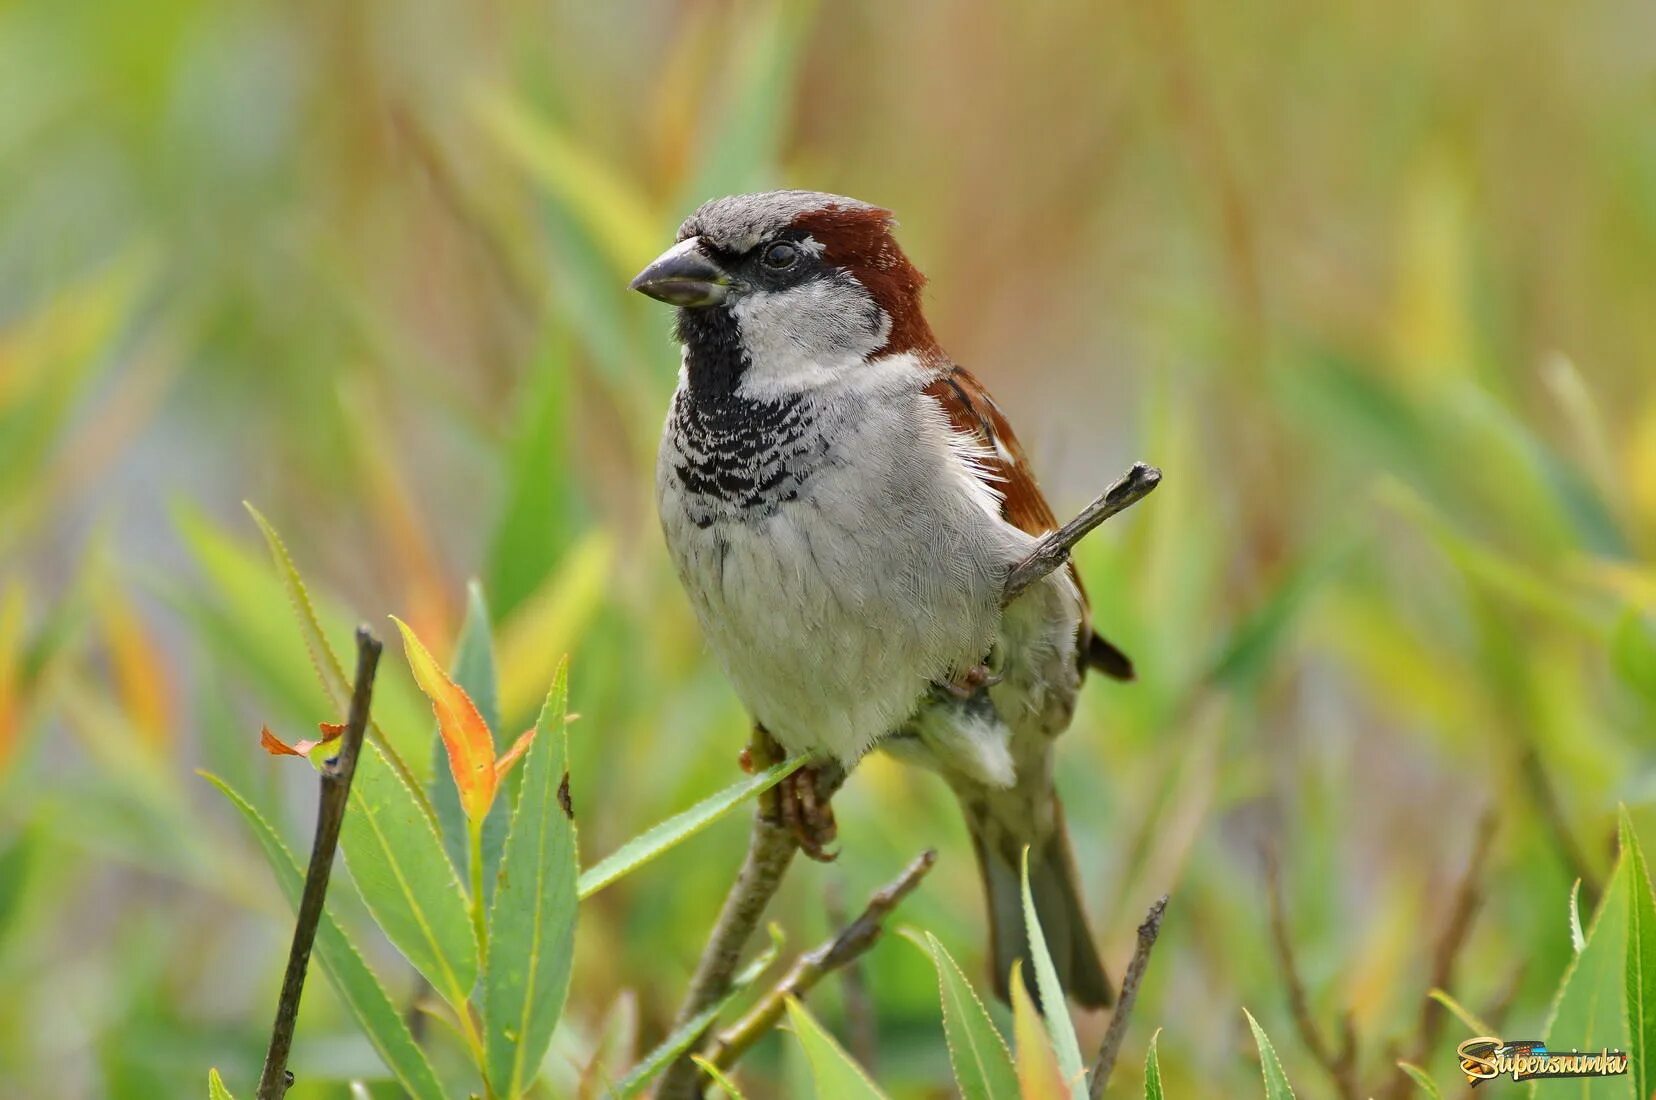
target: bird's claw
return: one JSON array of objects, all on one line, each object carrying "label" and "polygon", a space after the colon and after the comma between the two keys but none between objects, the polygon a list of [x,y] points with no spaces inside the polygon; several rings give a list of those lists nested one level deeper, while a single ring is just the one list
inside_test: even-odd
[{"label": "bird's claw", "polygon": [[1001,683],[1004,677],[992,671],[988,665],[980,663],[966,670],[958,678],[940,682],[937,686],[950,695],[962,701],[971,699],[980,692]]},{"label": "bird's claw", "polygon": [[807,766],[800,768],[783,779],[778,788],[778,803],[782,825],[788,829],[805,855],[818,862],[831,862],[837,859],[838,852],[829,850],[828,846],[837,838],[837,827],[830,803],[819,799],[817,791],[817,773],[815,768]]}]

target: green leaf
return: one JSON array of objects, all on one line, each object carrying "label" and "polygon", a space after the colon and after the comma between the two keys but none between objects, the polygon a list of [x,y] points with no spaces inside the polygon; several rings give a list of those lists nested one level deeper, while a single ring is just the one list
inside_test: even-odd
[{"label": "green leaf", "polygon": [[[1630,901],[1629,881],[1631,861],[1625,848],[1617,861],[1587,933],[1585,945],[1567,969],[1554,1000],[1542,1036],[1550,1047],[1569,1049],[1627,1049],[1628,1023],[1624,1005]],[[1615,1079],[1584,1079],[1582,1095],[1626,1095],[1625,1080],[1613,1091],[1607,1083]]]},{"label": "green leaf", "polygon": [[[414,1100],[444,1100],[444,1092],[418,1044],[414,1040],[400,1012],[330,911],[324,911],[316,934],[315,954],[328,978],[387,1067]],[[249,823],[290,902],[297,908],[304,880],[299,865],[270,824],[240,794],[215,775],[201,774],[222,792]]]},{"label": "green leaf", "polygon": [[1036,984],[1044,1011],[1044,1020],[1064,1078],[1076,1100],[1087,1100],[1085,1068],[1063,990],[1056,973],[1037,915],[1029,881],[1028,866],[1029,851],[1025,846],[1021,868],[1022,901]]},{"label": "green leaf", "polygon": [[957,1086],[964,1100],[1000,1100],[1018,1096],[1017,1075],[1011,1053],[984,1006],[956,962],[934,935],[926,933],[923,938],[911,936],[915,943],[928,951],[939,977],[944,1030]]},{"label": "green leaf", "polygon": [[1629,608],[1619,619],[1613,631],[1610,646],[1613,666],[1626,683],[1641,693],[1647,701],[1656,702],[1656,618],[1636,608]]},{"label": "green leaf", "polygon": [[422,810],[414,792],[393,769],[373,742],[363,744],[341,833],[341,846],[353,883],[385,936],[457,1011],[463,1011],[478,974],[478,946],[464,890],[432,821]]},{"label": "green leaf", "polygon": [[578,890],[583,900],[703,830],[749,799],[771,788],[802,765],[805,758],[797,757],[768,768],[715,794],[684,811],[652,827],[626,843],[580,875]]},{"label": "green leaf", "polygon": [[885,1096],[863,1070],[844,1050],[796,998],[789,996],[785,1002],[792,1030],[807,1055],[818,1096],[826,1100],[854,1100],[861,1098],[880,1100]]},{"label": "green leaf", "polygon": [[1440,1090],[1427,1074],[1419,1067],[1406,1062],[1398,1062],[1398,1066],[1422,1089],[1431,1100],[1442,1100]]},{"label": "green leaf", "polygon": [[1625,1002],[1627,1014],[1629,1053],[1636,1097],[1649,1097],[1655,1087],[1649,1058],[1656,1057],[1656,902],[1647,865],[1625,805],[1620,810],[1620,847],[1623,859],[1629,860],[1629,880],[1628,929],[1626,943]]},{"label": "green leaf", "polygon": [[1271,1042],[1254,1017],[1244,1008],[1244,1013],[1247,1019],[1258,1049],[1267,1100],[1293,1100],[1294,1094]]},{"label": "green leaf", "polygon": [[561,665],[541,713],[535,738],[522,762],[523,788],[511,821],[491,912],[482,1000],[487,1075],[497,1092],[514,1098],[533,1082],[566,998],[572,961],[577,905],[575,828],[564,802],[567,778],[567,738],[566,733],[567,667]]},{"label": "green leaf", "polygon": [[1062,1100],[1070,1091],[1049,1035],[1025,983],[1021,958],[1014,960],[1008,985],[1012,1011],[1017,1074],[1020,1100]]},{"label": "green leaf", "polygon": [[1441,989],[1433,989],[1428,992],[1428,998],[1440,1004],[1474,1035],[1495,1035],[1495,1029],[1473,1013],[1447,992]]},{"label": "green leaf", "polygon": [[224,1083],[217,1069],[212,1067],[209,1072],[208,1082],[209,1100],[234,1100],[233,1096]]},{"label": "green leaf", "polygon": [[738,1087],[717,1067],[700,1055],[692,1055],[692,1061],[706,1073],[712,1082],[720,1088],[730,1100],[745,1100],[744,1096]]},{"label": "green leaf", "polygon": [[778,926],[770,925],[771,945],[733,979],[730,991],[721,999],[674,1030],[655,1048],[644,1057],[611,1092],[617,1100],[627,1100],[639,1094],[669,1065],[680,1057],[759,975],[771,966],[779,955],[783,944],[783,939]]},{"label": "green leaf", "polygon": [[1160,1029],[1152,1034],[1146,1055],[1144,1074],[1144,1100],[1163,1100],[1163,1089],[1157,1048]]}]

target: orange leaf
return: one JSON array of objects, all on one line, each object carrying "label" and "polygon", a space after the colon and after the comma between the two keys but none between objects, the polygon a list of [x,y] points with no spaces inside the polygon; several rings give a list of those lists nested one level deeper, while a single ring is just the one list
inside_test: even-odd
[{"label": "orange leaf", "polygon": [[123,591],[112,585],[99,601],[101,624],[122,709],[151,748],[163,751],[174,738],[175,723],[171,685],[166,667],[159,657],[159,647]]},{"label": "orange leaf", "polygon": [[510,770],[524,754],[534,740],[539,727],[532,727],[520,735],[506,753],[500,756],[495,763],[495,767],[497,782],[503,781]]},{"label": "orange leaf", "polygon": [[473,702],[432,657],[409,626],[393,616],[403,636],[407,658],[417,682],[432,704],[464,812],[474,824],[481,823],[492,804],[498,784],[492,735]]},{"label": "orange leaf", "polygon": [[14,755],[21,738],[25,709],[24,688],[22,671],[26,609],[24,590],[20,582],[12,581],[0,598],[0,775]]},{"label": "orange leaf", "polygon": [[262,747],[272,755],[289,755],[307,757],[318,745],[325,744],[342,736],[344,728],[343,724],[319,723],[319,728],[324,736],[317,740],[302,740],[290,745],[275,736],[268,726],[262,727],[260,738]]}]

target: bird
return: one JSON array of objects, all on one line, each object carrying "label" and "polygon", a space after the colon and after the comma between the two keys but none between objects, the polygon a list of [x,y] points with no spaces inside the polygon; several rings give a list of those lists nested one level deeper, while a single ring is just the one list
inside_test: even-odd
[{"label": "bird", "polygon": [[[1006,1000],[1014,959],[1032,972],[1019,873],[1026,848],[1032,901],[1058,977],[1069,999],[1084,1007],[1107,1007],[1114,994],[1089,930],[1077,868],[1054,783],[1055,740],[1071,723],[1079,688],[1089,667],[1123,681],[1134,676],[1130,659],[1092,630],[1087,599],[1072,563],[1050,573],[1002,609],[1003,580],[1057,521],[1004,414],[981,383],[942,350],[921,308],[924,279],[898,244],[891,210],[844,196],[805,190],[781,190],[708,200],[682,222],[673,245],[635,277],[630,287],[676,308],[674,331],[683,356],[658,453],[655,490],[665,543],[703,635],[756,724],[790,755],[848,768],[873,749],[939,773],[961,804],[986,893],[993,987]],[[815,804],[812,772],[806,767],[784,785],[783,813],[808,854],[823,859],[834,832],[831,810]]]}]

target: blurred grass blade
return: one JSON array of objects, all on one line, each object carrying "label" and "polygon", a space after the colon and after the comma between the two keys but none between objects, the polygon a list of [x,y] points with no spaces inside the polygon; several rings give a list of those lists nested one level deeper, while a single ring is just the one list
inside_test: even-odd
[{"label": "blurred grass blade", "polygon": [[1164,1100],[1164,1096],[1159,1063],[1158,1044],[1160,1028],[1152,1034],[1146,1054],[1144,1073],[1144,1100]]},{"label": "blurred grass blade", "polygon": [[515,1098],[533,1082],[561,1012],[569,986],[577,909],[575,825],[567,801],[567,665],[560,667],[539,717],[538,732],[522,764],[523,786],[506,841],[489,922],[488,957],[484,972],[482,1006],[487,1076],[497,1092]]},{"label": "blurred grass blade", "polygon": [[614,558],[612,538],[600,529],[584,535],[540,586],[509,620],[502,623],[495,639],[502,721],[515,723],[534,713],[566,652],[572,651],[606,597],[607,585]]},{"label": "blurred grass blade", "polygon": [[503,620],[510,618],[553,571],[573,544],[574,533],[590,526],[575,486],[574,471],[579,469],[565,441],[569,438],[569,342],[561,333],[548,338],[553,347],[539,356],[525,385],[526,392],[515,398],[522,417],[502,458],[504,491],[498,519],[488,543],[485,577],[493,612]]},{"label": "blurred grass blade", "polygon": [[1428,992],[1428,998],[1440,1004],[1453,1015],[1470,1031],[1478,1035],[1490,1035],[1495,1033],[1495,1029],[1463,1005],[1458,1000],[1442,989],[1433,989]]},{"label": "blurred grass blade", "polygon": [[1028,992],[1022,973],[1022,959],[1014,961],[1009,983],[1010,998],[1012,1003],[1016,1057],[1016,1070],[1021,1100],[1066,1100],[1071,1094],[1048,1031]]},{"label": "blurred grass blade", "polygon": [[430,818],[421,811],[412,789],[391,768],[375,744],[364,743],[339,841],[354,884],[385,936],[456,1010],[463,1012],[478,972],[478,946],[460,879]]},{"label": "blurred grass blade", "polygon": [[[443,1089],[395,1004],[329,910],[325,910],[317,931],[315,953],[329,979],[388,1068],[414,1100],[445,1100]],[[297,907],[304,879],[298,863],[269,823],[242,796],[215,775],[201,774],[221,791],[250,824],[291,904]]]},{"label": "blurred grass blade", "polygon": [[1617,861],[1587,932],[1584,949],[1572,959],[1557,992],[1541,1035],[1549,1046],[1572,1049],[1627,1049],[1628,1029],[1624,1004],[1630,896],[1630,860],[1625,848]]},{"label": "blurred grass blade", "polygon": [[1572,950],[1577,956],[1585,948],[1586,940],[1582,927],[1580,913],[1580,895],[1581,879],[1577,878],[1572,885],[1569,900],[1569,925]]},{"label": "blurred grass blade", "polygon": [[700,832],[749,799],[771,788],[802,765],[805,759],[801,757],[779,763],[735,784],[645,831],[582,873],[579,879],[579,895],[583,900]]},{"label": "blurred grass blade", "polygon": [[817,10],[817,3],[771,1],[733,11],[731,30],[741,38],[726,54],[734,62],[722,69],[731,75],[720,92],[722,107],[717,123],[695,145],[704,152],[690,178],[679,204],[685,212],[710,197],[761,190],[773,185],[803,48]]},{"label": "blurred grass blade", "polygon": [[785,1002],[791,1027],[809,1060],[818,1098],[837,1100],[883,1100],[884,1095],[863,1070],[796,998],[789,996]]},{"label": "blurred grass blade", "polygon": [[1027,845],[1023,853],[1020,871],[1024,917],[1030,948],[1030,955],[1038,989],[1045,1012],[1044,1020],[1064,1078],[1076,1100],[1086,1100],[1085,1067],[1063,989],[1057,975],[1038,918],[1030,886],[1028,865],[1029,853]]},{"label": "blurred grass blade", "polygon": [[672,1032],[656,1047],[643,1057],[611,1092],[617,1100],[626,1100],[641,1093],[666,1067],[682,1055],[701,1034],[779,957],[784,941],[780,929],[774,924],[767,928],[772,943],[734,977],[730,990],[725,996]]},{"label": "blurred grass blade", "polygon": [[210,1069],[208,1078],[209,1100],[234,1100],[233,1096],[224,1083],[216,1067]]},{"label": "blurred grass blade", "polygon": [[1649,704],[1656,705],[1656,618],[1633,606],[1623,613],[1614,627],[1610,644],[1613,667],[1625,682],[1639,692]]},{"label": "blurred grass blade", "polygon": [[1441,1092],[1429,1076],[1419,1067],[1406,1062],[1398,1062],[1398,1066],[1427,1096],[1431,1100],[1442,1100]]},{"label": "blurred grass blade", "polygon": [[644,194],[633,188],[626,175],[566,135],[544,116],[535,114],[521,101],[502,92],[480,97],[473,106],[484,131],[534,175],[551,197],[587,227],[618,276],[628,279],[662,249],[659,218]]},{"label": "blurred grass blade", "polygon": [[939,979],[944,1029],[956,1083],[963,1100],[1001,1100],[1018,1095],[1018,1079],[1011,1053],[980,999],[953,958],[934,935],[925,932],[923,939],[914,935],[914,942],[928,951]]},{"label": "blurred grass blade", "polygon": [[[323,629],[307,588],[280,536],[266,518],[247,501],[244,506],[258,525],[265,539],[302,635],[313,666],[336,713],[342,720],[349,703],[351,684]],[[430,817],[431,810],[412,772],[382,731],[378,721],[372,721],[368,732],[371,740],[414,792],[423,811]]]},{"label": "blurred grass blade", "polygon": [[1258,1049],[1266,1100],[1293,1100],[1294,1093],[1287,1079],[1275,1050],[1266,1034],[1252,1015],[1244,1008],[1244,1012]]},{"label": "blurred grass blade", "polygon": [[1656,1085],[1652,1083],[1656,1070],[1649,1061],[1656,1056],[1656,896],[1653,892],[1648,868],[1627,810],[1624,805],[1620,810],[1619,828],[1622,857],[1628,864],[1628,928],[1626,946],[1625,995],[1630,1059],[1636,1097],[1649,1097]]},{"label": "blurred grass blade", "polygon": [[717,1067],[700,1055],[692,1055],[692,1061],[704,1071],[715,1085],[731,1100],[745,1100],[744,1095],[736,1085]]}]

